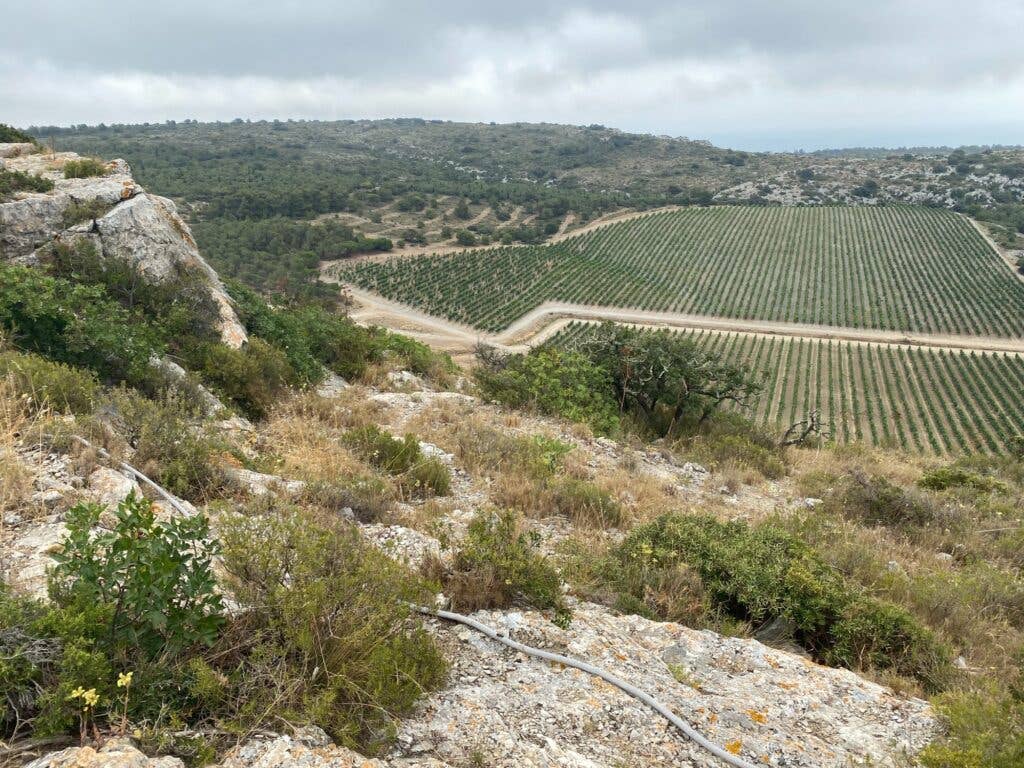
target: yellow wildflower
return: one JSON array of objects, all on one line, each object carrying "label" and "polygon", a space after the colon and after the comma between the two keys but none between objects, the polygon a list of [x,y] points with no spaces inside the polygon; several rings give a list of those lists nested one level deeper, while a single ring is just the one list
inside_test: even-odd
[{"label": "yellow wildflower", "polygon": [[79,698],[83,696],[85,692],[85,689],[81,687],[78,687],[71,692],[68,696],[68,700]]},{"label": "yellow wildflower", "polygon": [[100,697],[95,689],[89,689],[82,694],[82,698],[88,708],[94,707],[99,701]]},{"label": "yellow wildflower", "polygon": [[119,673],[117,681],[117,688],[126,688],[130,686],[132,682],[133,672],[130,671],[126,673]]}]

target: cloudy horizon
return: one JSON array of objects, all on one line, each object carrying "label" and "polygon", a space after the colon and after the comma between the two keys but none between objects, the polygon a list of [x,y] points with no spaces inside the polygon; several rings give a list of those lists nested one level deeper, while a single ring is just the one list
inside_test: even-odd
[{"label": "cloudy horizon", "polygon": [[750,150],[816,149],[849,146],[907,146],[1024,143],[1024,61],[1016,43],[1024,29],[1024,4],[1007,0],[977,0],[966,14],[960,2],[909,0],[852,4],[789,0],[758,8],[740,0],[636,0],[627,7],[607,0],[590,0],[556,7],[536,0],[492,7],[467,0],[421,3],[385,1],[345,8],[327,0],[263,3],[181,1],[149,8],[91,1],[42,0],[8,17],[9,30],[0,51],[0,121],[22,126],[235,119],[323,119],[411,117],[465,121],[599,123],[630,131],[707,139],[718,145]]}]

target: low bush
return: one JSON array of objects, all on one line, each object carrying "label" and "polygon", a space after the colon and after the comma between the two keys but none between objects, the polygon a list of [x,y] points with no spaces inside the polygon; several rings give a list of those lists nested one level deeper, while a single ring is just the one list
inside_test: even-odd
[{"label": "low bush", "polygon": [[746,470],[752,470],[769,479],[778,479],[786,475],[786,465],[783,452],[774,437],[736,413],[718,413],[709,419],[692,434],[678,441],[676,448],[700,463],[704,463],[717,470],[734,467]]},{"label": "low bush", "polygon": [[918,483],[920,487],[936,491],[942,491],[954,488],[965,488],[981,492],[1006,492],[1007,486],[994,478],[978,474],[954,465],[929,470],[924,472]]},{"label": "low bush", "polygon": [[146,398],[134,391],[122,388],[109,393],[99,409],[103,419],[111,421],[133,450],[131,461],[145,474],[174,494],[187,498],[201,498],[219,485],[222,478],[214,457],[222,450],[216,438],[204,430],[199,413],[173,390],[153,399]]},{"label": "low bush", "polygon": [[1024,696],[994,689],[974,692],[945,693],[934,701],[934,705],[947,726],[947,733],[926,747],[919,756],[920,763],[927,768],[1014,768],[1024,764]]},{"label": "low bush", "polygon": [[224,564],[231,590],[246,610],[237,616],[208,665],[195,667],[193,693],[219,716],[246,730],[279,722],[320,725],[340,744],[373,754],[381,751],[394,739],[396,717],[408,712],[422,695],[442,683],[447,669],[443,657],[408,604],[433,602],[432,592],[392,560],[364,542],[356,529],[335,520],[315,518],[287,507],[257,515],[239,515],[223,521]]},{"label": "low bush", "polygon": [[73,201],[65,210],[62,216],[62,227],[66,229],[79,223],[101,218],[113,208],[112,204],[100,199],[96,198],[91,200],[81,202]]},{"label": "low bush", "polygon": [[18,171],[12,171],[0,168],[0,202],[8,200],[16,192],[24,191],[29,192],[47,192],[52,190],[54,186],[53,182],[42,177]]},{"label": "low bush", "polygon": [[619,411],[613,396],[612,376],[606,369],[596,364],[583,354],[551,348],[544,348],[525,355],[514,355],[502,358],[486,352],[481,355],[482,364],[474,370],[474,378],[485,398],[516,408],[533,408],[542,413],[589,424],[596,432],[608,433],[616,427],[619,421]]},{"label": "low bush", "polygon": [[[114,523],[108,531],[95,527],[103,510],[95,505],[79,505],[69,511],[66,520],[68,531],[51,578],[51,603],[10,596],[0,585],[0,687],[6,694],[0,702],[0,729],[4,738],[12,738],[19,728],[31,729],[35,737],[61,735],[103,719],[120,720],[128,691],[117,686],[118,673],[130,672],[135,681],[127,704],[130,718],[154,719],[177,713],[187,698],[175,673],[189,660],[215,639],[223,622],[221,598],[214,585],[211,562],[218,549],[209,539],[208,523],[202,515],[156,522],[150,502],[131,496],[113,512]],[[95,696],[84,710],[82,692]]]},{"label": "low bush", "polygon": [[605,573],[626,600],[638,601],[657,614],[658,608],[649,597],[663,592],[666,582],[681,564],[693,569],[700,577],[701,585],[715,611],[758,627],[780,617],[792,627],[794,639],[821,661],[857,668],[890,670],[919,680],[929,690],[937,690],[949,682],[951,667],[949,650],[902,608],[862,597],[836,570],[825,564],[808,545],[787,531],[772,525],[749,526],[740,522],[723,523],[706,516],[684,516],[671,513],[636,529],[613,552]]},{"label": "low bush", "polygon": [[424,457],[416,436],[408,433],[401,439],[395,438],[373,424],[351,430],[344,435],[343,441],[363,459],[379,469],[398,477],[402,488],[411,493],[429,493],[437,495],[447,495],[450,490],[450,472],[447,466],[436,457]]},{"label": "low bush", "polygon": [[619,526],[622,522],[623,516],[620,504],[610,493],[589,480],[567,477],[561,477],[548,484],[547,488],[551,505],[557,513],[571,519],[576,525],[605,528]]},{"label": "low bush", "polygon": [[51,410],[85,415],[91,411],[99,389],[99,383],[94,375],[87,370],[49,361],[38,355],[7,351],[0,351],[0,378],[6,378],[13,382],[16,392],[26,398],[32,411]]},{"label": "low bush", "polygon": [[204,342],[195,344],[183,353],[186,364],[227,404],[237,409],[250,418],[259,419],[265,417],[286,391],[289,385],[295,382],[296,375],[283,352],[275,346],[258,338],[251,338],[242,349],[234,349],[218,342]]},{"label": "low bush", "polygon": [[355,451],[360,457],[374,466],[390,474],[399,475],[412,469],[422,458],[418,440],[413,434],[407,434],[401,439],[395,438],[375,425],[368,425],[347,432],[342,440]]},{"label": "low bush", "polygon": [[830,505],[837,507],[842,514],[866,524],[902,528],[923,526],[937,519],[942,513],[940,507],[922,494],[905,489],[880,476],[869,476],[859,472],[852,472],[840,485],[827,500]]},{"label": "low bush", "polygon": [[446,569],[436,560],[428,561],[424,569],[429,576],[439,578],[454,610],[466,612],[492,608],[506,608],[513,605],[523,605],[541,610],[552,609],[557,623],[567,624],[571,615],[564,602],[559,574],[537,549],[539,541],[537,534],[522,530],[514,512],[482,510],[471,521],[466,535],[455,552],[451,569]]},{"label": "low bush", "polygon": [[8,334],[11,342],[17,348],[42,355],[54,361],[91,369],[104,381],[138,384],[150,380],[153,375],[149,359],[162,353],[162,348],[156,333],[145,323],[134,317],[97,286],[79,285],[64,279],[50,277],[28,268],[0,265],[0,329]]},{"label": "low bush", "polygon": [[64,177],[68,179],[96,177],[106,175],[108,171],[108,166],[100,160],[93,158],[85,157],[77,160],[68,160],[63,166]]}]

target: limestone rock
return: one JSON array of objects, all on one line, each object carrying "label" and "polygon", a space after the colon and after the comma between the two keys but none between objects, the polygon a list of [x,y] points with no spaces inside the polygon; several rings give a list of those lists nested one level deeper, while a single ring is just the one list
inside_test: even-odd
[{"label": "limestone rock", "polygon": [[[904,698],[847,670],[824,668],[802,657],[765,646],[754,640],[728,638],[670,623],[652,622],[636,616],[620,616],[596,605],[579,604],[569,628],[563,631],[538,613],[479,612],[474,617],[521,642],[589,661],[650,693],[716,743],[730,746],[754,764],[815,768],[856,764],[896,766],[922,748],[940,729],[926,701]],[[470,763],[474,754],[485,754],[492,768],[520,766],[721,766],[719,761],[690,742],[644,705],[595,677],[519,654],[467,628],[437,623],[433,629],[451,663],[449,687],[428,697],[417,713],[400,724],[396,756],[428,753],[457,766]]]},{"label": "limestone rock", "polygon": [[110,509],[114,508],[132,493],[141,497],[141,489],[135,480],[116,470],[105,467],[100,467],[93,471],[88,479],[88,490],[95,502]]},{"label": "limestone rock", "polygon": [[[294,737],[280,736],[271,740],[253,740],[231,750],[220,764],[218,768],[451,768],[447,764],[431,757],[403,758],[392,760],[370,759],[348,749],[333,745],[320,728],[301,729]],[[318,732],[323,738],[310,738]]]},{"label": "limestone rock", "polygon": [[[217,305],[219,314],[217,325],[223,342],[236,348],[246,343],[247,335],[217,274],[201,256],[188,226],[181,218],[170,200],[145,192],[132,178],[129,166],[122,159],[108,163],[106,175],[81,179],[65,179],[62,169],[65,163],[79,157],[74,153],[23,153],[11,148],[21,145],[0,145],[0,162],[3,168],[42,176],[54,181],[54,189],[44,193],[18,193],[12,201],[0,204],[0,259],[30,265],[39,264],[48,244],[54,241],[72,242],[87,237],[92,241],[101,257],[121,259],[132,264],[147,278],[157,283],[169,280],[186,272],[199,276]],[[95,201],[111,206],[108,212],[94,221],[65,228],[65,214],[73,204]]]},{"label": "limestone rock", "polygon": [[92,747],[75,747],[48,754],[27,764],[24,768],[186,768],[180,759],[167,756],[163,757],[149,758],[133,746],[128,740],[112,739],[98,750]]},{"label": "limestone rock", "polygon": [[223,342],[237,349],[247,340],[246,333],[236,316],[218,275],[200,255],[190,230],[178,214],[173,202],[169,199],[142,192],[116,207],[95,222],[104,256],[127,261],[154,283],[161,283],[187,272],[201,275],[220,311],[219,328]]}]

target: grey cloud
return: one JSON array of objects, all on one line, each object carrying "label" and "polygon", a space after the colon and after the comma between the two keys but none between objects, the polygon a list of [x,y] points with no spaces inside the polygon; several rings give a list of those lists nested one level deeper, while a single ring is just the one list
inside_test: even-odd
[{"label": "grey cloud", "polygon": [[38,0],[9,15],[0,55],[0,102],[17,122],[78,122],[193,117],[311,117],[419,115],[468,119],[540,119],[614,124],[627,128],[710,137],[735,135],[738,126],[762,125],[775,135],[801,140],[813,119],[824,145],[836,127],[858,122],[875,135],[920,131],[925,113],[969,133],[971,110],[978,110],[976,141],[984,141],[985,110],[999,110],[1000,139],[1018,130],[1024,138],[1024,64],[1017,41],[1024,30],[1024,4],[1016,0],[977,0],[969,5],[948,0],[778,0],[772,4],[747,0],[585,0],[568,4],[529,0],[512,3],[387,0],[358,3],[323,0],[264,2],[217,0],[125,4],[92,0]]}]

